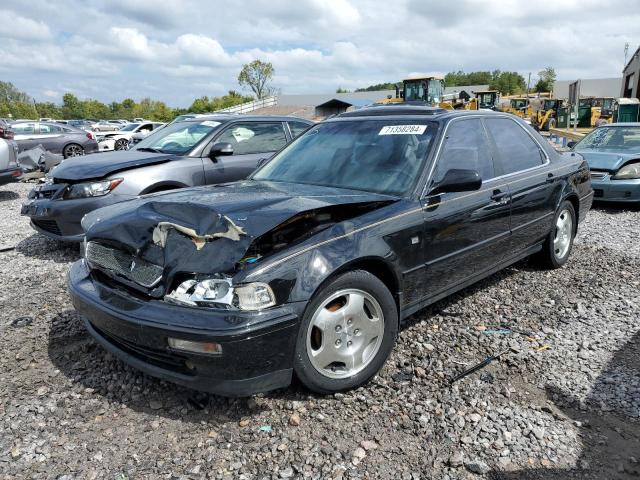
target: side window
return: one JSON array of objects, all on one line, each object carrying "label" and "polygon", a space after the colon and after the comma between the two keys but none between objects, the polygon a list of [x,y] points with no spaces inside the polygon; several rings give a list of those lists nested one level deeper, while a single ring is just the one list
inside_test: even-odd
[{"label": "side window", "polygon": [[462,119],[464,120],[453,121],[449,126],[442,150],[437,161],[434,177],[436,183],[442,180],[447,171],[451,169],[468,169],[477,171],[483,181],[489,180],[495,176],[491,152],[486,134],[480,119]]},{"label": "side window", "polygon": [[58,133],[62,132],[62,128],[58,126],[52,125],[40,124],[39,129],[40,134]]},{"label": "side window", "polygon": [[282,123],[245,122],[247,123],[236,123],[232,125],[220,135],[216,141],[230,143],[233,147],[236,155],[270,152],[276,151],[283,147],[286,143],[286,139]]},{"label": "side window", "polygon": [[35,133],[35,123],[22,123],[24,124],[19,124],[12,126],[12,130],[17,134],[31,134]]},{"label": "side window", "polygon": [[153,129],[153,124],[142,124],[138,129],[138,131],[146,130],[148,131],[152,131]]},{"label": "side window", "polygon": [[494,140],[499,154],[502,165],[503,173],[507,174],[527,169],[541,165],[544,161],[540,148],[536,143],[515,121],[508,118],[485,118],[485,124],[487,129]]},{"label": "side window", "polygon": [[288,122],[290,130],[291,130],[292,138],[296,138],[297,137],[303,132],[311,126],[305,123],[301,122],[289,121],[291,122]]}]

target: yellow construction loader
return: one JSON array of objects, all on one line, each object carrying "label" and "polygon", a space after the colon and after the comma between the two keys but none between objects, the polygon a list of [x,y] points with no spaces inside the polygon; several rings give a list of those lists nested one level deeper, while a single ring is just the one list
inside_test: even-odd
[{"label": "yellow construction loader", "polygon": [[447,109],[477,109],[477,104],[476,99],[470,99],[470,95],[466,95],[462,92],[458,93],[444,94],[444,81],[443,77],[435,76],[415,76],[404,79],[401,86],[396,86],[396,93],[395,98],[388,98],[378,103],[382,104],[409,103],[414,103],[424,105],[436,106]]},{"label": "yellow construction loader", "polygon": [[536,130],[547,131],[551,128],[555,128],[557,124],[558,110],[562,105],[563,101],[561,99],[551,98],[547,98],[542,101],[541,108],[531,115],[531,124]]},{"label": "yellow construction loader", "polygon": [[500,108],[500,111],[513,114],[522,118],[530,118],[534,115],[530,103],[530,99],[525,97],[515,97],[509,99],[509,104],[505,105]]},{"label": "yellow construction loader", "polygon": [[589,97],[580,99],[580,106],[589,106],[591,109],[590,127],[594,127],[613,122],[613,114],[615,98],[611,97]]},{"label": "yellow construction loader", "polygon": [[487,90],[483,91],[477,91],[473,92],[476,97],[470,101],[470,109],[475,110],[497,110],[499,105],[499,100],[500,96],[498,90]]}]

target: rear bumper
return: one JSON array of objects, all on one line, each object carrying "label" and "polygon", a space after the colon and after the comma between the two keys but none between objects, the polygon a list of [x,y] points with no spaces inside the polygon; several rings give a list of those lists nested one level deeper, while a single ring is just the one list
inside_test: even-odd
[{"label": "rear bumper", "polygon": [[[298,315],[292,305],[285,305],[262,312],[233,312],[177,306],[154,300],[145,301],[93,281],[82,260],[73,264],[68,277],[68,285],[74,307],[83,317],[88,331],[104,348],[128,364],[150,375],[195,389],[227,396],[244,396],[288,386],[292,377],[292,368],[298,324]],[[222,355],[206,355],[174,350],[168,345],[168,337],[201,342],[215,342],[222,345]]]},{"label": "rear bumper", "polygon": [[626,180],[614,180],[608,175],[601,179],[592,179],[592,186],[595,193],[594,200],[605,202],[640,202],[640,179]]}]

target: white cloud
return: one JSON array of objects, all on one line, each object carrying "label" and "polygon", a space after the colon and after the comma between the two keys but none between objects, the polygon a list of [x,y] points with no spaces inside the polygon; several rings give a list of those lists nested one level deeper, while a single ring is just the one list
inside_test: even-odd
[{"label": "white cloud", "polygon": [[522,0],[450,0],[446,2],[426,2],[422,0],[400,0],[384,5],[375,0],[248,0],[231,4],[193,0],[60,0],[53,5],[49,0],[32,0],[20,7],[20,13],[0,11],[0,75],[33,95],[46,97],[44,90],[63,91],[76,89],[79,95],[90,95],[106,101],[150,95],[181,106],[202,95],[218,95],[238,87],[236,78],[242,64],[257,58],[273,62],[276,71],[274,86],[286,93],[333,92],[338,86],[351,89],[375,83],[399,80],[411,72],[445,72],[455,70],[515,70],[525,75],[551,64],[564,79],[619,76],[622,68],[624,42],[630,42],[632,51],[640,41],[640,10],[621,0],[544,0],[529,2]]},{"label": "white cloud", "polygon": [[29,18],[24,17],[11,10],[2,9],[0,12],[0,36],[11,39],[30,40],[46,40],[51,38],[51,32],[48,25],[41,21],[35,21]]}]

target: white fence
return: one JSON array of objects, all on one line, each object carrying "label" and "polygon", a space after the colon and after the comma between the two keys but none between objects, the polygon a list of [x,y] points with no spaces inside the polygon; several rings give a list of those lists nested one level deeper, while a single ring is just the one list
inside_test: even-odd
[{"label": "white fence", "polygon": [[237,113],[239,114],[251,112],[260,108],[269,107],[277,105],[277,97],[273,96],[249,102],[238,105],[217,111],[223,113]]}]

